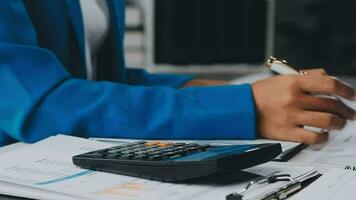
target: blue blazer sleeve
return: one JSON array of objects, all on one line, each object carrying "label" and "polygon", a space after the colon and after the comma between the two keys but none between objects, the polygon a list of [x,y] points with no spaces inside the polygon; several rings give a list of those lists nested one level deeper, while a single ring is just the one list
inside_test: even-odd
[{"label": "blue blazer sleeve", "polygon": [[[211,87],[195,87],[179,90],[171,87],[153,86],[149,87],[141,86],[133,86],[108,82],[98,82],[72,78],[52,53],[47,50],[31,46],[25,46],[13,44],[0,43],[0,90],[2,94],[0,100],[0,131],[18,140],[29,142],[34,142],[52,135],[60,133],[88,137],[104,137],[170,139],[253,139],[255,135],[255,118],[254,103],[250,85]],[[2,134],[0,140],[8,140],[8,137]]]}]

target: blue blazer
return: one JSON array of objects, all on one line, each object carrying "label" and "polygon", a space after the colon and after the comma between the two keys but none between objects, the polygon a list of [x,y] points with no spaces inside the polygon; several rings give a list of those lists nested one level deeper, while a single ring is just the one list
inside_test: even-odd
[{"label": "blue blazer", "polygon": [[124,24],[124,0],[107,0],[110,9],[111,27],[109,37],[98,57],[98,81],[85,80],[85,65],[84,30],[79,2],[75,0],[0,0],[0,146],[15,140],[34,142],[58,133],[87,137],[106,137],[164,139],[251,139],[255,137],[255,116],[254,103],[250,85],[211,87],[195,87],[184,89],[175,89],[191,78],[186,76],[150,74],[143,70],[125,69],[123,50]]}]

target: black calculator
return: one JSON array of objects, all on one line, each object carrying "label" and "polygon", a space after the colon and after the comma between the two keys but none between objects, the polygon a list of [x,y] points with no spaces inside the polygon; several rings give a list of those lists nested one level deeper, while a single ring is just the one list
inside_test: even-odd
[{"label": "black calculator", "polygon": [[204,144],[190,143],[177,143],[158,141],[141,141],[85,153],[73,157],[73,163],[78,166],[83,168],[113,173],[138,177],[168,182],[178,182],[201,177],[224,171],[233,170],[240,170],[270,161],[276,157],[281,153],[281,144],[275,144],[238,145],[220,146],[216,146]]}]

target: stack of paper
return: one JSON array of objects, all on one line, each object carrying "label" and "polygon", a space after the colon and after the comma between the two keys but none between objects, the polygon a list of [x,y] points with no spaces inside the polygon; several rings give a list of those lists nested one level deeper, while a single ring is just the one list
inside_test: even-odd
[{"label": "stack of paper", "polygon": [[[0,155],[0,193],[17,196],[28,197],[38,199],[58,200],[69,199],[114,200],[123,199],[127,200],[134,199],[142,200],[159,199],[171,199],[175,200],[192,199],[225,199],[226,195],[239,190],[246,186],[246,180],[242,181],[238,179],[226,181],[214,181],[208,180],[197,183],[174,184],[170,183],[165,183],[132,177],[92,171],[78,168],[72,164],[72,156],[97,149],[112,146],[111,144],[73,137],[59,135],[25,147],[18,150],[14,150]],[[287,173],[301,180],[309,177],[315,174],[315,170],[310,167],[304,167],[282,166],[270,163],[245,170],[245,171],[259,175],[266,176],[278,173]],[[255,195],[259,195],[277,188],[286,183],[283,182],[277,182],[277,183],[265,185],[257,185],[253,190],[246,193],[252,200]]]}]

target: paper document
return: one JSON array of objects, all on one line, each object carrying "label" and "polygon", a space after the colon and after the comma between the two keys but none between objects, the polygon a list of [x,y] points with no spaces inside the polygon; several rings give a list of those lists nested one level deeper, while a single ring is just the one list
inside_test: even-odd
[{"label": "paper document", "polygon": [[[190,199],[203,200],[212,199],[216,200],[220,199],[224,200],[226,195],[239,190],[246,186],[248,180],[242,180],[237,176],[220,177],[216,180],[209,179],[199,182],[180,184],[165,183],[132,177],[101,172],[97,172],[78,168],[71,163],[72,156],[89,151],[101,148],[105,148],[113,145],[95,141],[73,137],[65,136],[56,136],[26,147],[8,152],[0,155],[0,193],[19,196],[51,200],[67,199],[118,200],[122,199],[127,200],[153,200],[160,199],[181,200]],[[311,167],[282,166],[279,164],[269,163],[244,170],[247,172],[262,176],[266,176],[280,173],[289,174],[293,177],[302,180],[315,174],[315,170]],[[277,183],[265,185],[259,185],[253,190],[246,193],[252,200],[255,196],[277,188],[286,183],[284,182],[277,182]]]},{"label": "paper document", "polygon": [[346,199],[350,200],[355,198],[356,194],[355,185],[356,187],[356,172],[347,170],[335,169],[331,169],[322,176],[317,180],[306,188],[291,198],[291,200],[313,200],[317,199],[332,200],[342,200]]},{"label": "paper document", "polygon": [[[68,194],[55,192],[59,190],[53,190],[51,198],[48,197],[47,190],[51,191],[51,186],[57,183],[63,183],[77,177],[88,175],[93,173],[92,171],[79,169],[72,164],[71,158],[73,154],[78,154],[102,148],[113,146],[105,143],[99,143],[93,144],[91,141],[73,137],[65,136],[59,136],[57,137],[51,137],[48,139],[38,143],[16,150],[1,154],[0,159],[1,166],[0,167],[0,180],[2,180],[0,191],[3,193],[10,191],[5,189],[6,185],[3,183],[13,183],[9,185],[13,190],[17,187],[25,191],[18,194],[26,193],[25,188],[31,188],[30,193],[24,196],[28,197],[32,194],[31,198],[38,198],[39,195],[42,195],[44,199],[63,199],[64,197],[67,199],[78,199],[75,192],[69,193]],[[12,184],[18,184],[21,183],[21,186],[17,185],[15,188]]]},{"label": "paper document", "polygon": [[[356,123],[352,122],[347,125],[342,131],[334,131],[330,133],[330,138],[328,142],[324,144],[311,146],[306,150],[309,151],[309,156],[302,158],[303,162],[306,161],[312,163],[317,163],[328,164],[333,167],[336,167],[346,169],[352,169],[356,171]],[[298,160],[295,161],[298,162]]]}]

